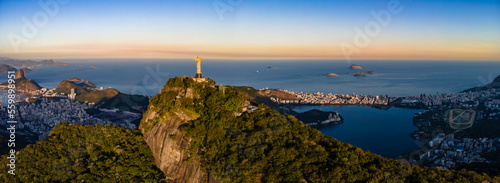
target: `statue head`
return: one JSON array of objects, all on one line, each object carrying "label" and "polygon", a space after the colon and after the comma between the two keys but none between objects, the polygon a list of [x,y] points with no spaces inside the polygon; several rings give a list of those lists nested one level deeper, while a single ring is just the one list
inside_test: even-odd
[{"label": "statue head", "polygon": [[195,60],[196,62],[200,62],[204,59],[200,58],[200,56],[196,56],[198,57],[192,60]]}]

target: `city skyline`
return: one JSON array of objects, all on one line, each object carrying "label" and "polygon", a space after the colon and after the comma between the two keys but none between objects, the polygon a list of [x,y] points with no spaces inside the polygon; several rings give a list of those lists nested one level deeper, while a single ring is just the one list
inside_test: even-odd
[{"label": "city skyline", "polygon": [[[392,59],[429,60],[500,60],[500,1],[487,1],[473,2],[456,0],[435,2],[430,0],[416,1],[317,1],[313,3],[305,1],[296,2],[282,1],[227,1],[223,0],[205,1],[155,1],[64,1],[49,0],[45,1],[0,1],[0,55],[19,59],[40,59],[49,58],[60,59],[83,58],[190,58],[194,55],[222,59]],[[30,33],[26,27],[34,28]]]}]

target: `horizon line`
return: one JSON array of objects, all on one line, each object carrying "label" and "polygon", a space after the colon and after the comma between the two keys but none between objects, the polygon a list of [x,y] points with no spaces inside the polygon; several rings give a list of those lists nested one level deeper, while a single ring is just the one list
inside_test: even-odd
[{"label": "horizon line", "polygon": [[[330,58],[289,58],[285,57],[279,58],[274,57],[266,58],[236,58],[214,57],[205,57],[201,56],[202,58],[210,60],[260,60],[258,61],[265,60],[304,60],[327,61],[327,60],[334,61],[345,61],[349,62],[354,61],[479,61],[496,62],[500,60],[480,59],[475,60],[467,59],[431,59],[433,58],[425,59],[398,58],[368,58],[352,59]],[[165,59],[169,60],[178,59],[194,59],[197,55],[192,58],[188,57],[175,57],[167,58],[163,57],[151,58],[142,58],[138,57],[134,58],[122,58],[118,57],[114,58],[104,57],[98,58],[100,57],[90,58],[29,58],[25,59],[12,57],[0,56],[1,57],[13,59],[18,60],[29,60],[36,61],[49,60],[51,59],[55,61],[66,60],[83,60],[87,59],[94,60],[100,59],[105,60],[117,60],[122,59],[127,60],[131,59],[144,60],[152,60]]]}]

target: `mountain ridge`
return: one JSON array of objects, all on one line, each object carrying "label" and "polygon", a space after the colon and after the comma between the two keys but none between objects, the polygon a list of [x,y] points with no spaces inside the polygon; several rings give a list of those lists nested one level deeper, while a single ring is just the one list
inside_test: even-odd
[{"label": "mountain ridge", "polygon": [[[208,180],[219,182],[376,182],[384,181],[413,182],[427,181],[432,182],[455,181],[464,182],[499,181],[498,177],[493,178],[468,171],[454,171],[424,168],[388,159],[337,140],[303,124],[291,115],[283,115],[265,105],[246,100],[245,96],[232,87],[216,85],[211,79],[206,83],[196,83],[189,77],[176,77],[169,80],[159,94],[152,98],[140,126],[146,142],[152,150],[156,165],[164,172],[168,180],[176,182],[204,182]],[[243,112],[242,107],[256,106],[256,110]],[[173,152],[176,156],[174,161],[165,156]]]}]

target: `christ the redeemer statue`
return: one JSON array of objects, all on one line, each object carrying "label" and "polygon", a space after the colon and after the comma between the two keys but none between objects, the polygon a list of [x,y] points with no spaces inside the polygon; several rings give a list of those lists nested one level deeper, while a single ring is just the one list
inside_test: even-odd
[{"label": "christ the redeemer statue", "polygon": [[196,78],[204,78],[202,77],[201,68],[201,62],[203,59],[199,57],[201,56],[196,56],[198,57],[192,60],[195,60],[197,63],[197,69]]}]

